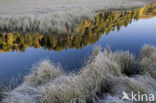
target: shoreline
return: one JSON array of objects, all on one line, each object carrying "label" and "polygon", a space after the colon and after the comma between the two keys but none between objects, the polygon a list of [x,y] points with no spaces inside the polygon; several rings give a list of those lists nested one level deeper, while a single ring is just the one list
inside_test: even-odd
[{"label": "shoreline", "polygon": [[[116,27],[118,31],[124,26],[128,26],[131,22],[133,20],[138,20],[142,18],[146,18],[155,17],[156,15],[156,5],[149,5],[138,9],[120,12],[116,11],[110,12],[103,12],[97,13],[93,20],[85,20],[78,24],[75,25],[78,25],[77,30],[78,28],[78,33],[74,35],[75,34],[64,34],[66,33],[61,34],[53,33],[48,35],[44,35],[39,33],[22,33],[16,32],[6,33],[0,34],[0,40],[3,45],[4,46],[0,47],[0,53],[2,52],[17,51],[24,52],[29,47],[38,48],[43,47],[48,50],[61,51],[65,49],[65,48],[72,49],[79,49],[83,47],[83,46],[86,47],[90,44],[92,43],[96,43],[100,38],[103,34],[109,34],[109,32],[114,31]],[[75,29],[75,27],[71,26],[74,28],[67,27],[66,29],[69,31]],[[17,43],[16,42],[16,37],[22,40],[24,40]],[[29,41],[33,41],[33,44],[29,44],[28,40]],[[80,41],[75,41],[74,39],[78,39]],[[50,42],[46,42],[46,40],[48,41]],[[19,45],[23,45],[22,47]],[[114,18],[113,20],[111,19]],[[21,39],[24,38],[26,39]],[[36,39],[36,43],[35,41]]]},{"label": "shoreline", "polygon": [[[32,68],[32,73],[24,77],[24,81],[22,84],[13,90],[7,93],[5,99],[3,99],[3,103],[44,103],[42,102],[51,103],[67,103],[72,102],[82,103],[80,102],[87,103],[111,103],[109,102],[118,103],[122,103],[121,99],[123,91],[127,92],[130,96],[130,91],[134,91],[135,94],[139,91],[140,94],[154,94],[156,98],[155,91],[156,87],[155,76],[155,60],[156,47],[149,45],[144,45],[142,49],[138,58],[136,59],[132,54],[127,51],[117,51],[113,52],[107,48],[102,51],[100,47],[95,47],[93,52],[85,66],[81,68],[80,72],[76,73],[65,74],[60,66],[55,67],[50,61],[45,60],[41,62],[36,66]],[[133,73],[133,68],[136,67],[137,71],[135,75]],[[130,103],[135,103],[131,101]]]},{"label": "shoreline", "polygon": [[[122,103],[121,99],[122,95],[122,91],[126,91],[127,94],[131,91],[138,92],[142,94],[154,94],[156,99],[156,64],[156,47],[149,45],[144,45],[140,53],[139,57],[135,58],[134,55],[127,51],[116,51],[112,52],[111,50],[107,48],[103,50],[99,47],[95,47],[93,53],[89,58],[86,64],[81,68],[79,72],[66,74],[60,66],[54,66],[50,61],[46,60],[42,61],[32,68],[32,72],[24,77],[23,83],[16,88],[7,92],[3,94],[0,90],[0,99],[4,98],[1,103],[70,103],[111,103],[109,102],[118,103]],[[12,5],[7,12],[3,12],[2,10],[7,8],[5,2],[0,1],[0,31],[7,30],[5,31],[11,30],[12,31],[18,30],[23,32],[27,31],[39,31],[44,32],[49,31],[55,31],[59,33],[66,33],[65,27],[69,25],[69,29],[73,27],[77,22],[81,23],[82,19],[87,21],[78,26],[82,29],[86,26],[87,28],[92,27],[91,23],[95,24],[95,27],[101,27],[96,25],[96,23],[103,23],[101,22],[88,22],[87,20],[95,19],[95,12],[111,11],[133,9],[139,8],[149,3],[154,2],[155,4],[155,0],[146,1],[134,0],[118,0],[114,2],[121,1],[115,8],[113,3],[109,5],[104,3],[111,2],[104,0],[96,0],[99,2],[106,1],[102,3],[92,4],[97,1],[91,0],[87,5],[83,4],[82,5],[83,1],[75,1],[78,3],[77,5],[69,0],[61,0],[58,2],[52,0],[48,2],[60,5],[58,7],[54,6],[56,8],[50,8],[50,4],[46,3],[47,7],[46,9],[43,5],[40,7],[37,1],[37,6],[33,7],[36,3],[29,2],[33,0],[29,0],[19,6],[17,4],[11,3]],[[12,37],[17,35],[16,34],[12,35],[2,34],[0,35],[4,35],[4,44],[8,45],[6,44],[8,39],[10,45],[14,43]],[[136,13],[144,16],[143,18],[149,17],[142,14],[145,8]],[[57,8],[56,12],[48,14],[46,10],[50,11]],[[132,73],[135,67],[136,69],[136,73],[134,76]],[[43,35],[38,34],[40,41]],[[63,2],[67,2],[65,6],[63,6]],[[12,8],[15,4],[18,7]],[[26,34],[21,35],[20,33],[18,34],[22,37]],[[104,18],[100,14],[99,17]],[[136,16],[136,20],[139,19],[139,15],[138,18]],[[82,34],[86,34],[86,32],[82,32]],[[27,36],[31,38],[29,33]],[[39,0],[43,2],[45,0]],[[33,5],[27,5],[30,3]],[[128,19],[130,20],[127,24],[127,26],[131,19]],[[120,26],[117,28],[120,30]],[[61,50],[60,48],[55,50]],[[2,49],[0,52],[4,52]],[[20,1],[18,0],[12,0],[15,1]],[[36,45],[39,47],[41,45]],[[9,0],[6,0],[7,3]],[[128,4],[132,2],[132,4]],[[125,26],[126,24],[122,24]],[[32,33],[32,37],[34,36]],[[46,42],[44,45],[46,46]],[[133,103],[132,101],[129,103]],[[151,17],[152,15],[148,16]],[[66,39],[64,36],[65,41]]]},{"label": "shoreline", "polygon": [[[67,32],[65,28],[67,27],[65,26],[71,27],[76,24],[81,22],[82,20],[87,19],[92,20],[94,17],[96,12],[102,11],[106,11],[134,9],[137,8],[142,7],[151,3],[156,3],[156,1],[154,0],[147,1],[145,0],[142,1],[138,0],[111,0],[113,1],[107,0],[98,0],[95,2],[94,0],[90,0],[84,1],[85,0],[80,0],[73,2],[70,0],[58,0],[60,1],[51,0],[44,2],[44,0],[40,0],[41,2],[42,3],[37,2],[36,5],[33,0],[29,0],[22,3],[24,1],[14,0],[11,4],[7,3],[8,0],[4,0],[0,1],[0,31],[4,32],[7,31],[12,31],[27,32],[25,31],[35,32],[37,31],[41,33],[57,32],[60,33]],[[73,31],[76,33],[77,31],[78,30]]]},{"label": "shoreline", "polygon": [[[46,1],[42,0],[38,0],[38,2],[31,0],[23,1],[25,0],[12,0],[11,2],[8,0],[1,0],[0,3],[0,16],[10,15],[14,16],[23,15],[34,15],[38,16],[44,14],[42,15],[53,14],[51,15],[59,13],[58,14],[58,15],[62,13],[74,13],[77,11],[83,10],[81,13],[83,12],[87,12],[91,13],[91,12],[95,13],[96,11],[105,10],[103,11],[112,10],[124,10],[128,9],[139,8],[146,5],[154,3],[156,3],[156,0],[141,0],[143,1],[137,0],[99,0],[95,0],[97,1],[91,0],[85,0],[87,1],[81,0],[72,1],[70,0],[58,0],[60,1],[54,0],[48,0]],[[76,12],[79,14],[80,12]]]}]

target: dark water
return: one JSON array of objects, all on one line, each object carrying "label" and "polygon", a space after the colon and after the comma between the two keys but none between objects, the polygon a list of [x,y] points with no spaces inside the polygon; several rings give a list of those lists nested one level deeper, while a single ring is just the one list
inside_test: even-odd
[{"label": "dark water", "polygon": [[[40,61],[45,59],[49,59],[52,63],[56,64],[60,63],[65,71],[70,71],[77,70],[83,66],[84,62],[88,57],[91,53],[95,45],[99,45],[103,48],[108,45],[110,46],[113,51],[118,50],[128,50],[132,53],[137,56],[141,48],[145,44],[150,44],[156,46],[156,17],[154,17],[156,13],[151,10],[142,12],[142,9],[138,9],[135,11],[127,12],[101,13],[95,18],[95,22],[84,22],[79,25],[80,33],[73,35],[51,35],[43,36],[39,34],[19,34],[15,33],[9,34],[1,34],[0,39],[0,80],[6,81],[13,76],[17,77],[16,76],[20,74],[24,75],[29,73],[32,66]],[[121,15],[116,19],[115,16],[119,14]]]}]

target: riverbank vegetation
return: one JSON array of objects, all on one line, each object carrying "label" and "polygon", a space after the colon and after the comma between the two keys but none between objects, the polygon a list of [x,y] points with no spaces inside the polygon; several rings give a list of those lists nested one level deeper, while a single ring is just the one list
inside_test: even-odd
[{"label": "riverbank vegetation", "polygon": [[[103,50],[99,47],[95,47],[92,54],[85,65],[78,72],[66,74],[60,66],[54,66],[49,60],[45,60],[39,63],[32,68],[32,72],[28,75],[24,77],[23,83],[18,86],[16,84],[17,81],[12,81],[8,88],[0,82],[0,101],[4,103],[112,103],[121,103],[122,92],[130,93],[130,91],[134,91],[134,93],[140,92],[142,94],[156,94],[156,53],[156,47],[148,45],[145,45],[142,49],[138,58],[136,59],[134,55],[127,51],[117,51],[113,52],[108,48]],[[30,16],[25,17],[21,16],[20,19],[18,17],[12,18],[9,17],[7,18],[0,17],[0,31],[2,31],[0,35],[0,52],[19,51],[23,52],[29,47],[39,48],[42,47],[45,49],[59,51],[63,49],[74,48],[79,49],[94,43],[99,40],[102,35],[107,35],[111,31],[117,30],[119,31],[122,26],[127,26],[134,20],[150,18],[156,16],[156,5],[150,3],[150,5],[137,9],[125,11],[112,11],[108,12],[101,10],[96,10],[95,15],[90,17],[86,16],[79,19],[73,19],[68,16],[71,21],[67,23],[63,21],[54,21],[50,19],[46,16],[45,18],[40,17],[39,19],[28,17]],[[6,31],[9,33],[3,33],[3,31]],[[64,19],[62,20],[68,21],[68,19]],[[32,33],[24,33],[26,32],[34,32]],[[78,16],[74,16],[77,18]]]},{"label": "riverbank vegetation", "polygon": [[22,78],[16,78],[12,77],[12,79],[8,82],[6,82],[2,81],[4,82],[0,81],[0,103],[5,96],[6,96],[6,92],[8,92],[14,89],[19,85],[19,80],[20,82]]},{"label": "riverbank vegetation", "polygon": [[[146,5],[151,3],[155,3],[155,0],[95,0],[74,0],[76,1],[68,0],[45,0],[38,0],[37,2],[34,0],[26,0],[28,1],[22,0],[15,0],[10,3],[10,1],[8,0],[0,0],[0,32],[2,33],[16,31],[16,32],[29,33],[27,32],[32,33],[37,32],[46,34],[49,33],[68,33],[72,32],[77,33],[77,24],[84,20],[85,19],[93,19],[95,15],[95,13],[101,11],[122,10],[138,8]],[[70,29],[66,30],[66,28],[67,27]],[[75,27],[75,29],[71,28]]]},{"label": "riverbank vegetation", "polygon": [[[90,44],[92,44],[99,40],[102,35],[105,34],[107,35],[109,32],[114,30],[117,28],[118,32],[122,26],[126,26],[125,27],[133,21],[131,20],[136,20],[144,18],[148,18],[156,16],[156,5],[152,4],[149,5],[138,9],[125,11],[100,12],[96,13],[94,20],[90,20],[86,19],[82,22],[79,23],[77,29],[78,29],[78,33],[76,34],[73,33],[74,31],[68,34],[69,33],[55,34],[57,33],[52,34],[42,35],[38,33],[29,34],[31,33],[24,34],[15,32],[10,33],[6,33],[0,34],[0,52],[3,52],[14,51],[14,50],[23,52],[24,51],[29,47],[39,48],[42,47],[45,49],[59,51],[63,49],[74,48],[79,49],[83,47],[83,46],[87,46]],[[71,29],[67,25],[66,28],[67,31]],[[72,29],[73,31],[74,29],[75,25]]]},{"label": "riverbank vegetation", "polygon": [[155,94],[156,86],[155,78],[156,68],[156,47],[148,45],[144,45],[140,53],[140,56],[136,59],[132,54],[127,51],[119,51],[113,52],[108,48],[103,50],[99,47],[95,47],[94,50],[87,63],[79,72],[75,73],[66,74],[60,66],[54,66],[51,62],[47,60],[40,62],[37,66],[33,67],[31,74],[25,76],[24,81],[22,84],[13,90],[7,93],[7,95],[3,101],[5,103],[113,103],[121,103],[122,92],[125,91],[128,95],[132,92],[136,93],[140,92],[140,94]]}]

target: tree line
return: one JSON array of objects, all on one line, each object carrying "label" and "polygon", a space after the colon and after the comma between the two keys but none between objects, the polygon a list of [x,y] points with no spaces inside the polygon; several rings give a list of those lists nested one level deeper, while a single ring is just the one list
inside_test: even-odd
[{"label": "tree line", "polygon": [[31,34],[32,33],[27,33],[23,34],[18,32],[4,33],[0,34],[0,52],[16,51],[20,51],[23,52],[29,47],[39,48],[42,47],[45,49],[59,51],[63,49],[73,48],[78,49],[80,49],[84,47],[84,46],[88,46],[89,44],[93,44],[100,39],[100,37],[104,34],[108,35],[110,31],[114,31],[116,29],[119,31],[122,26],[126,26],[125,27],[133,21],[131,20],[137,20],[139,19],[152,17],[156,16],[156,5],[150,4],[150,5],[137,9],[133,10],[123,11],[101,12],[97,12],[95,17],[94,20],[86,20],[88,19],[83,20],[80,24],[78,24],[77,30],[78,28],[78,33],[76,34],[71,34],[73,33],[67,34],[51,34],[43,35],[39,33],[35,33]]}]

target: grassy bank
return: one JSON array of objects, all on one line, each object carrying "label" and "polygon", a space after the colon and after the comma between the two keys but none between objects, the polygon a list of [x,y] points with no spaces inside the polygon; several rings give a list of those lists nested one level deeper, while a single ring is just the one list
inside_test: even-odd
[{"label": "grassy bank", "polygon": [[152,93],[155,94],[156,84],[155,80],[156,78],[155,73],[156,75],[156,47],[148,45],[145,45],[142,49],[139,56],[136,61],[134,56],[127,51],[119,51],[113,52],[107,48],[102,51],[99,46],[95,48],[87,63],[79,72],[67,74],[63,72],[62,68],[59,66],[54,66],[50,62],[46,60],[41,62],[36,66],[32,68],[32,73],[26,76],[25,76],[23,84],[17,87],[17,88],[6,94],[7,95],[3,101],[5,103],[113,103],[123,103],[120,99],[122,96],[122,92],[124,91],[128,93],[132,91],[135,93],[140,92],[140,94],[148,94]]},{"label": "grassy bank", "polygon": [[[19,31],[20,32],[29,32],[33,33],[37,31],[38,32],[46,34],[49,33],[65,33],[65,32],[69,33],[73,31],[70,28],[71,31],[67,31],[65,27],[73,28],[74,27],[76,28],[78,23],[82,20],[87,18],[88,19],[93,19],[95,15],[95,13],[100,11],[119,10],[132,9],[141,7],[146,5],[150,3],[155,3],[156,1],[154,0],[95,0],[74,0],[76,1],[68,0],[38,0],[37,2],[34,0],[26,0],[28,1],[22,0],[12,0],[10,3],[10,0],[1,0],[0,3],[0,31],[3,32]],[[74,32],[77,32],[77,29],[75,29]]]},{"label": "grassy bank", "polygon": [[[0,34],[0,53],[12,51],[19,51],[23,52],[29,47],[38,48],[42,47],[45,49],[59,51],[70,48],[80,49],[80,48],[88,46],[89,44],[93,44],[97,42],[101,37],[101,36],[106,34],[106,36],[110,32],[115,30],[116,27],[118,31],[124,26],[125,27],[126,27],[134,20],[144,19],[151,18],[156,16],[156,5],[154,5],[150,4],[141,8],[132,10],[122,11],[121,11],[101,12],[97,13],[93,20],[87,20],[87,19],[78,24],[76,25],[78,25],[77,30],[78,28],[78,34],[77,32],[75,36],[74,34],[73,31],[72,32],[68,34],[64,33],[60,34],[54,33],[48,35],[44,35],[39,33],[16,33],[18,32],[6,33]],[[72,29],[70,27],[66,26],[66,30],[68,31],[73,30],[74,30],[74,26]]]}]

